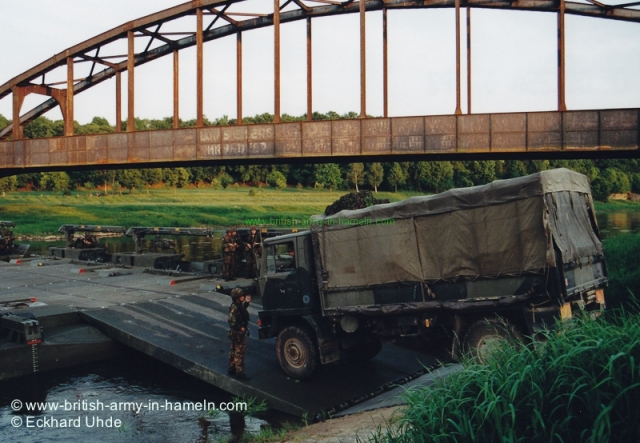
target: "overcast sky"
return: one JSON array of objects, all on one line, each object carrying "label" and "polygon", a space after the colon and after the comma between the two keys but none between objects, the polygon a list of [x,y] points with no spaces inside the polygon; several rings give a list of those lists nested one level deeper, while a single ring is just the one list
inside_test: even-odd
[{"label": "overcast sky", "polygon": [[[557,108],[556,75],[556,15],[552,13],[472,10],[472,105],[474,113],[551,110]],[[3,0],[0,18],[0,38],[3,56],[0,66],[0,84],[74,45],[126,22],[181,3],[176,0]],[[453,9],[389,11],[389,111],[392,116],[411,115],[452,114],[455,108],[455,25]],[[588,109],[640,107],[640,24],[571,16],[566,16],[566,101],[569,109]],[[359,23],[357,14],[313,19],[313,45],[314,111],[359,112]],[[273,27],[243,33],[243,106],[244,116],[273,111]],[[205,44],[205,114],[210,120],[225,115],[236,117],[236,67],[235,40],[234,36]],[[306,112],[306,23],[300,22],[281,26],[282,112],[297,116]],[[166,57],[136,69],[136,116],[148,118],[160,118],[172,115],[172,57]],[[382,116],[382,12],[367,13],[367,113]],[[75,120],[85,124],[95,116],[105,117],[113,124],[115,120],[115,80],[110,80],[75,97]],[[195,48],[180,51],[180,118],[195,118]],[[234,7],[234,11],[271,12],[272,0],[252,0]],[[166,31],[194,31],[196,18],[190,17],[162,27]],[[13,112],[10,95],[0,101],[0,114],[10,118]],[[462,40],[463,112],[466,112],[464,34]],[[45,99],[33,94],[24,102],[23,113]],[[76,78],[85,76],[91,64],[76,64]],[[126,116],[126,73],[123,82],[123,120]],[[112,54],[126,54],[126,45],[110,47]],[[64,71],[47,77],[47,81],[64,80]],[[52,119],[61,119],[59,109],[45,114]],[[137,48],[147,42],[136,38]]]}]

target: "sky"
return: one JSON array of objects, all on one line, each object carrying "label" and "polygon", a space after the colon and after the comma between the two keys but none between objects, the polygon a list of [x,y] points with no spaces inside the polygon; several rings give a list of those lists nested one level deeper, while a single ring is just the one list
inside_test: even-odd
[{"label": "sky", "polygon": [[[556,14],[540,12],[475,10],[471,11],[472,33],[472,109],[474,113],[556,110],[557,106]],[[183,3],[175,0],[3,0],[0,18],[0,41],[4,42],[0,67],[0,84],[74,45],[129,21]],[[398,116],[452,114],[455,109],[455,17],[453,8],[388,11],[389,78],[389,115]],[[640,24],[566,15],[566,104],[572,110],[640,107]],[[357,14],[313,19],[313,111],[343,113],[360,110],[359,19]],[[273,111],[273,27],[243,33],[243,114],[247,116]],[[232,36],[204,44],[204,114],[210,119],[236,116],[236,39]],[[281,25],[281,112],[301,116],[306,112],[306,22]],[[172,56],[136,68],[136,116],[143,118],[164,118],[172,115]],[[367,114],[377,116],[383,115],[382,88],[382,12],[369,12],[366,17],[367,45]],[[115,83],[112,79],[75,96],[75,119],[83,125],[96,116],[105,117],[112,125],[115,121]],[[180,116],[184,121],[196,117],[195,47],[180,52]],[[249,0],[232,8],[236,11],[271,13],[272,0]],[[462,16],[462,111],[466,112],[466,77],[465,12]],[[188,17],[162,27],[164,31],[191,31],[195,29],[195,17]],[[12,118],[12,99],[10,95],[0,101],[0,114]],[[23,113],[46,99],[31,93],[24,102]],[[90,63],[76,64],[75,78],[86,76]],[[110,48],[112,54],[126,54],[126,46],[119,42]],[[123,119],[126,119],[126,74],[123,74]],[[47,76],[47,81],[64,80],[64,71]],[[44,115],[54,120],[62,118],[57,108]],[[137,49],[146,44],[142,39],[136,39]]]}]

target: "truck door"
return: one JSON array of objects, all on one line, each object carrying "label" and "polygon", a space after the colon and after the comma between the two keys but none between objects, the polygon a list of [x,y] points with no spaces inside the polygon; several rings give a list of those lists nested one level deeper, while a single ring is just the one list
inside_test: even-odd
[{"label": "truck door", "polygon": [[278,244],[270,245],[266,248],[266,279],[263,300],[263,306],[265,310],[278,309],[299,308],[304,306],[301,293],[298,260],[296,253],[295,243],[294,240]]}]

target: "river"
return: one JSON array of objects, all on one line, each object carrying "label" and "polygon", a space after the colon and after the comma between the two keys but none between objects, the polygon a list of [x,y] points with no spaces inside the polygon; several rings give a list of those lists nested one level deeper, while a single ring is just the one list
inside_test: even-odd
[{"label": "river", "polygon": [[[215,413],[195,410],[198,404],[214,403],[217,407],[238,401],[224,392],[156,360],[133,351],[124,350],[120,358],[8,381],[0,382],[0,432],[3,441],[48,443],[77,441],[115,443],[144,443],[181,442],[198,443],[227,441],[240,436],[244,431],[256,434],[267,421],[249,415],[244,421],[238,413],[231,416],[224,412]],[[49,409],[57,407],[57,411],[48,410],[30,411],[26,408],[29,402],[47,402]],[[11,404],[17,400],[22,401],[22,410],[14,411]],[[270,412],[270,422],[277,422],[280,417]]]}]

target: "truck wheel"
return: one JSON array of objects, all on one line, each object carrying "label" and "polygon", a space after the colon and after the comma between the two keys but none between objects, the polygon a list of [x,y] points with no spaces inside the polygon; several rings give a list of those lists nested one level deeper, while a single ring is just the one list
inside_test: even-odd
[{"label": "truck wheel", "polygon": [[481,363],[485,364],[491,359],[491,354],[499,350],[504,346],[516,340],[522,341],[522,337],[514,326],[508,323],[503,323],[496,319],[484,319],[473,324],[468,330],[464,338],[463,345],[464,353],[476,359]]},{"label": "truck wheel", "polygon": [[276,352],[278,361],[281,367],[286,374],[295,379],[302,380],[310,378],[316,369],[318,362],[318,354],[316,342],[314,335],[305,328],[297,326],[288,326],[279,333],[276,343]]},{"label": "truck wheel", "polygon": [[345,360],[349,363],[362,363],[368,361],[372,359],[379,354],[382,348],[382,344],[378,339],[373,341],[369,342],[358,345],[348,349],[345,352]]}]

